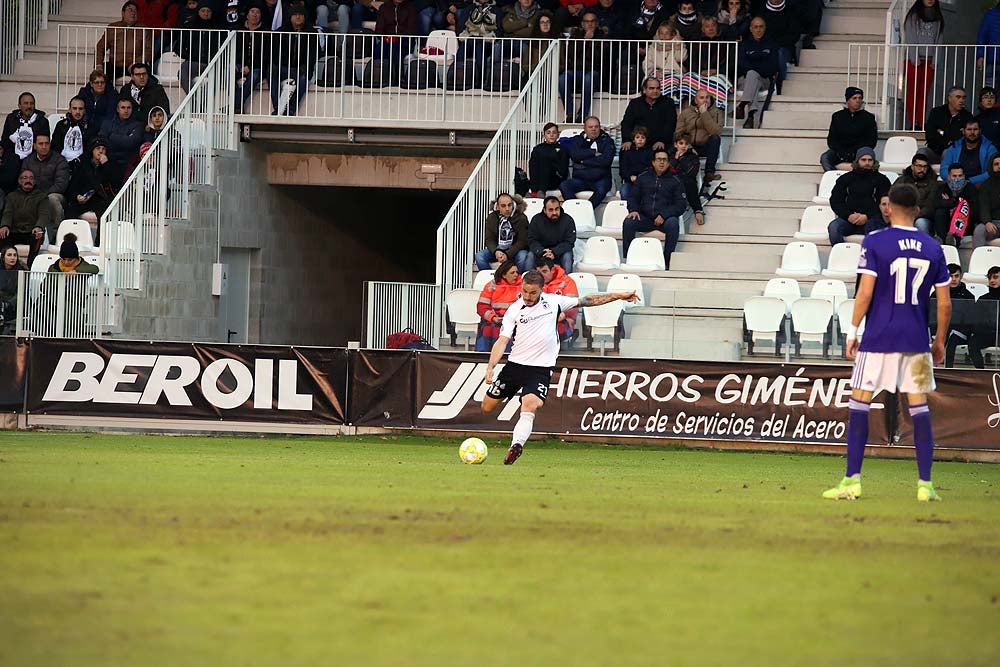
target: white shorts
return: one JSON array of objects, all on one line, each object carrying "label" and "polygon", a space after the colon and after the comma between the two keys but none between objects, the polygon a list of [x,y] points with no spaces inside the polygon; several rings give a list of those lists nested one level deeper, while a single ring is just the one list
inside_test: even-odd
[{"label": "white shorts", "polygon": [[935,383],[933,375],[933,360],[930,353],[901,353],[859,352],[855,362],[851,383],[853,389],[875,392],[882,390],[898,393],[929,393],[935,390]]}]

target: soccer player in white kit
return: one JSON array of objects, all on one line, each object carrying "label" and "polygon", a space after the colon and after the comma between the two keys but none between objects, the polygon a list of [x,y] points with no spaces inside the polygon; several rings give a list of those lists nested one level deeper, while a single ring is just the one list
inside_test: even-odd
[{"label": "soccer player in white kit", "polygon": [[[579,307],[596,306],[618,300],[634,302],[639,300],[635,292],[595,293],[583,297],[543,294],[544,279],[538,271],[529,271],[523,276],[521,296],[508,309],[503,317],[500,335],[492,348],[484,382],[490,385],[481,405],[483,411],[489,413],[504,401],[522,392],[520,417],[513,430],[511,444],[504,460],[505,465],[512,465],[521,454],[524,446],[531,434],[536,411],[544,404],[560,346],[557,326],[560,312]],[[494,368],[501,359],[511,339],[513,344],[508,361],[494,380]]]}]

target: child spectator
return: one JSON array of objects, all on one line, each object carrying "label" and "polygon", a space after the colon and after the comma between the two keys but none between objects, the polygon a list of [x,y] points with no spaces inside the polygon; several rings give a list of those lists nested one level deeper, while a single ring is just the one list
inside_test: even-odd
[{"label": "child spectator", "polygon": [[622,199],[627,199],[637,177],[643,172],[650,168],[653,156],[652,147],[647,145],[648,139],[648,130],[642,126],[638,126],[633,129],[632,140],[632,148],[628,150],[622,150],[619,154],[619,167],[622,183],[619,194]]}]

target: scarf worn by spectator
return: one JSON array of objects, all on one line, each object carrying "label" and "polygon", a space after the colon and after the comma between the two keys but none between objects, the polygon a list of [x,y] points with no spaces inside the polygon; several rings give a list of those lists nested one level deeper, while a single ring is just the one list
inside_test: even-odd
[{"label": "scarf worn by spectator", "polygon": [[530,20],[536,15],[540,8],[537,2],[534,3],[526,9],[522,8],[519,2],[515,2],[514,7],[514,13],[519,19],[526,20]]},{"label": "scarf worn by spectator", "polygon": [[498,218],[498,242],[497,246],[499,250],[506,251],[513,245],[514,239],[513,226],[510,217],[505,216],[497,212]]},{"label": "scarf worn by spectator", "polygon": [[14,152],[22,159],[26,158],[32,153],[33,149],[34,131],[32,126],[39,114],[35,112],[26,120],[21,113],[16,116],[20,126],[8,137],[14,145]]},{"label": "scarf worn by spectator", "polygon": [[696,23],[698,17],[697,12],[692,10],[691,12],[685,13],[678,11],[676,15],[678,23],[679,23],[685,26],[690,26]]},{"label": "scarf worn by spectator", "polygon": [[776,1],[772,0],[767,0],[766,5],[766,9],[775,12],[779,12],[784,10],[786,6],[785,0]]}]

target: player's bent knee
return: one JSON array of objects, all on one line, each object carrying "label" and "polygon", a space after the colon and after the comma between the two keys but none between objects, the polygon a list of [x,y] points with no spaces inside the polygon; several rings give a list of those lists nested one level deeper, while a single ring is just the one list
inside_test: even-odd
[{"label": "player's bent knee", "polygon": [[536,412],[544,403],[541,398],[533,394],[527,394],[522,397],[521,404],[521,412]]},{"label": "player's bent knee", "polygon": [[492,412],[496,408],[500,401],[497,399],[487,396],[483,398],[481,405],[481,410],[485,413]]}]

